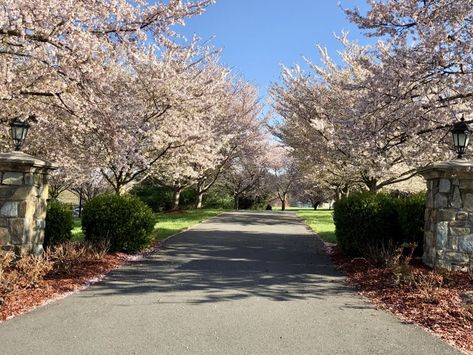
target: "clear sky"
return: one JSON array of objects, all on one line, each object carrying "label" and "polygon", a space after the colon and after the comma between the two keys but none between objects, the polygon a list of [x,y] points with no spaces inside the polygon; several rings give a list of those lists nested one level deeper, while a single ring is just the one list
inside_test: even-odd
[{"label": "clear sky", "polygon": [[[217,0],[217,3],[209,7],[203,15],[189,19],[184,29],[178,31],[190,38],[194,33],[205,39],[213,37],[212,43],[217,47],[223,49],[222,60],[224,64],[230,67],[237,73],[260,88],[260,95],[265,96],[267,90],[271,83],[278,80],[281,70],[281,64],[288,66],[299,63],[303,64],[303,56],[309,57],[317,63],[318,53],[314,45],[319,44],[327,47],[332,56],[336,57],[336,51],[340,46],[333,36],[334,32],[339,34],[343,30],[349,31],[351,39],[356,39],[363,43],[367,42],[355,25],[348,22],[337,0]],[[346,8],[353,8],[357,6],[363,10],[367,7],[364,0],[342,0],[340,5]]]}]

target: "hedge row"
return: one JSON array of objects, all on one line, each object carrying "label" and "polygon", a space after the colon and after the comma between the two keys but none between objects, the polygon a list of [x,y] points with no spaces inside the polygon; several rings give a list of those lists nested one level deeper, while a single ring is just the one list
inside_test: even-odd
[{"label": "hedge row", "polygon": [[341,248],[347,255],[364,257],[372,259],[379,259],[391,250],[405,243],[417,243],[417,253],[421,253],[423,242],[424,210],[424,194],[397,197],[386,194],[367,193],[357,193],[336,202],[334,206],[334,218],[337,239]]}]

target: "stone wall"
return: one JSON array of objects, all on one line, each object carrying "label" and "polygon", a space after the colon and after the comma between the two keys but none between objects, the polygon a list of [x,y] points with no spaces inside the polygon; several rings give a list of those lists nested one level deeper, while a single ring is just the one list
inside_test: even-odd
[{"label": "stone wall", "polygon": [[470,264],[470,259],[473,254],[473,164],[463,160],[455,160],[448,162],[440,163],[421,170],[420,173],[426,178],[428,191],[426,196],[424,253],[423,260],[428,266],[452,269],[466,269]]},{"label": "stone wall", "polygon": [[53,165],[20,152],[0,154],[0,249],[5,250],[13,250],[18,254],[31,253],[40,254],[43,249],[44,232],[48,193],[48,172],[55,167]]}]

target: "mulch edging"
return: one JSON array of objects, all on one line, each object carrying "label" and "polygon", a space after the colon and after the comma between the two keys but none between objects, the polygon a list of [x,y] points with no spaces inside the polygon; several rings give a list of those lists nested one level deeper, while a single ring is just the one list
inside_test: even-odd
[{"label": "mulch edging", "polygon": [[18,289],[6,295],[3,303],[0,307],[0,322],[5,321],[57,300],[65,297],[97,282],[101,280],[110,272],[128,262],[128,255],[119,253],[112,253],[106,255],[101,261],[89,261],[75,267],[72,273],[68,274],[53,274],[47,275],[43,281],[38,287],[30,289]]},{"label": "mulch edging", "polygon": [[105,278],[110,272],[130,262],[135,262],[141,260],[145,257],[159,250],[162,245],[162,241],[157,241],[144,251],[136,254],[112,253],[107,254],[102,260],[96,261],[88,261],[78,266],[74,267],[73,272],[66,274],[49,274],[37,288],[23,289],[16,290],[8,294],[4,299],[4,303],[0,305],[0,323],[66,297],[98,282]]},{"label": "mulch edging", "polygon": [[[462,306],[460,294],[466,291],[473,291],[473,283],[468,273],[448,273],[443,276],[443,283],[441,287],[434,286],[429,282],[422,282],[401,284],[397,286],[393,284],[393,273],[388,269],[371,265],[365,260],[360,258],[354,259],[347,258],[336,247],[330,246],[327,250],[337,268],[346,273],[348,284],[357,289],[361,295],[365,297],[378,308],[389,311],[404,321],[416,324],[430,332],[440,337],[455,347],[469,354],[473,354],[473,313]],[[433,273],[430,269],[418,262],[412,265],[412,274],[415,280],[425,280]]]}]

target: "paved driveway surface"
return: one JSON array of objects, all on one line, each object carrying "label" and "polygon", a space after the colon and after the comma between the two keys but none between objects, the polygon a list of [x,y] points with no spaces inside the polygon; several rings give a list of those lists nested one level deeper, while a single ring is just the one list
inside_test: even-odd
[{"label": "paved driveway surface", "polygon": [[334,270],[328,258],[322,251],[322,243],[291,213],[255,213],[236,212],[224,214],[170,239],[163,250],[156,254],[114,272],[102,282],[84,291],[20,317],[0,324],[0,354],[418,354],[458,354],[453,349],[437,338],[412,325],[404,324],[387,313],[375,310],[344,285],[342,276]]}]

